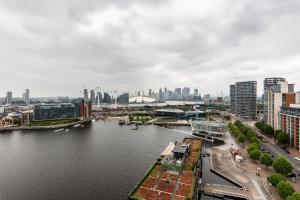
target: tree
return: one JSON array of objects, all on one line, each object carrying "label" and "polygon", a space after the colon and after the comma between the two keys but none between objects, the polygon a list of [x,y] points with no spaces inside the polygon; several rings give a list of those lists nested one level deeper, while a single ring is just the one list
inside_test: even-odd
[{"label": "tree", "polygon": [[254,125],[264,134],[270,135],[274,135],[274,129],[270,126],[262,122],[258,122]]},{"label": "tree", "polygon": [[276,173],[272,173],[268,178],[267,176],[267,181],[273,185],[273,186],[277,186],[277,184],[281,181],[285,181],[285,178],[280,174]]},{"label": "tree", "polygon": [[258,150],[259,149],[259,145],[256,143],[252,143],[248,146],[247,151],[249,153],[252,151],[257,149]]},{"label": "tree", "polygon": [[280,144],[288,144],[289,142],[289,135],[280,130],[276,135],[276,138]]},{"label": "tree", "polygon": [[246,138],[244,134],[243,135],[242,133],[238,135],[237,139],[239,143],[244,143]]},{"label": "tree", "polygon": [[280,181],[277,185],[278,192],[280,196],[284,199],[285,199],[289,196],[293,194],[295,191],[292,185],[288,182],[284,181]]},{"label": "tree", "polygon": [[251,128],[247,133],[246,135],[250,138],[255,137],[256,137],[256,134],[255,133]]},{"label": "tree", "polygon": [[293,168],[293,166],[291,164],[286,158],[282,157],[279,157],[274,160],[273,164],[272,164],[276,172],[281,174],[285,175],[291,172],[292,172]]},{"label": "tree", "polygon": [[267,167],[272,165],[273,161],[273,159],[271,155],[267,153],[263,153],[260,157],[260,161],[262,165],[263,164]]},{"label": "tree", "polygon": [[257,149],[250,151],[249,156],[251,160],[255,160],[255,161],[260,159],[261,153],[261,151]]},{"label": "tree", "polygon": [[288,196],[287,200],[300,200],[300,193],[294,192],[292,195]]},{"label": "tree", "polygon": [[255,143],[259,144],[259,140],[258,140],[256,135],[255,135],[251,137],[250,140],[251,143]]}]

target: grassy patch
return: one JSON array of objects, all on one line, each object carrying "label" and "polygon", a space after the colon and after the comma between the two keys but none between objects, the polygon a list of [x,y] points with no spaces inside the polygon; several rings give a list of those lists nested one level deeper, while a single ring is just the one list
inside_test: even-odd
[{"label": "grassy patch", "polygon": [[79,121],[79,119],[75,118],[71,119],[62,119],[48,120],[44,120],[32,121],[30,124],[30,126],[51,126],[65,124],[71,123]]}]

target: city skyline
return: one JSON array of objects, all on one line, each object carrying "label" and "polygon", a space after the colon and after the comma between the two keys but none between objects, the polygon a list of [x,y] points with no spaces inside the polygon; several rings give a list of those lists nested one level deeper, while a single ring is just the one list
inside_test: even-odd
[{"label": "city skyline", "polygon": [[299,1],[286,1],[282,2],[266,1],[245,1],[241,2],[229,1],[192,1],[188,3],[181,1],[121,1],[111,2],[91,0],[87,2],[62,0],[56,3],[35,1],[25,2],[13,0],[0,2],[1,47],[0,72],[2,76],[0,82],[2,86],[0,94],[4,94],[10,89],[21,95],[25,88],[30,88],[33,96],[79,96],[79,88],[97,86],[125,91],[155,89],[163,85],[173,88],[186,84],[192,88],[198,88],[201,93],[217,93],[226,92],[229,84],[236,81],[242,81],[253,80],[258,82],[258,94],[262,94],[263,81],[265,77],[286,77],[292,83],[299,85],[299,40],[300,29],[292,23],[300,19],[299,6]]}]

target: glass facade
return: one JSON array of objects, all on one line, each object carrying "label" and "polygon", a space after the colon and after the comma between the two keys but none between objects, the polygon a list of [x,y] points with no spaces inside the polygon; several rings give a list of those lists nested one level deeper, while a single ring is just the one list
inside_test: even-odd
[{"label": "glass facade", "polygon": [[43,120],[56,119],[71,118],[75,118],[80,117],[80,104],[78,103],[72,104],[74,103],[65,103],[61,104],[39,104],[34,106],[34,119],[37,120]]}]

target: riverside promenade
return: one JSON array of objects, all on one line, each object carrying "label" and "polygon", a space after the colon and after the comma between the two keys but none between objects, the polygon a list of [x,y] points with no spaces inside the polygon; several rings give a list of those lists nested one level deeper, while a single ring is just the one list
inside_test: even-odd
[{"label": "riverside promenade", "polygon": [[239,192],[247,195],[247,199],[254,200],[272,200],[274,199],[270,193],[268,184],[262,178],[255,175],[257,171],[251,168],[247,169],[247,166],[243,166],[235,162],[230,152],[230,148],[237,148],[242,149],[242,153],[247,150],[241,148],[228,131],[225,135],[224,145],[219,146],[211,148],[211,169],[212,171],[226,179],[240,187],[244,191],[239,191]]},{"label": "riverside promenade", "polygon": [[0,128],[0,132],[14,131],[17,130],[43,130],[58,129],[71,127],[78,124],[86,124],[91,122],[92,120],[92,118],[87,118],[89,119],[85,119],[78,121],[70,123],[56,125],[48,126],[29,126],[11,127],[6,127]]}]

